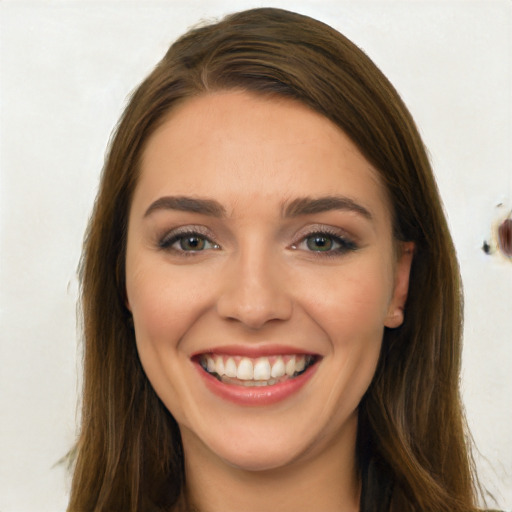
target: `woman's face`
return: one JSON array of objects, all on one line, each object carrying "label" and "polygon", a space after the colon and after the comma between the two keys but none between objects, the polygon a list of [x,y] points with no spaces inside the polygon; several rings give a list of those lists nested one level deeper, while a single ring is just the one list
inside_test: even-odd
[{"label": "woman's face", "polygon": [[375,170],[340,129],[324,117],[297,102],[231,91],[191,98],[176,108],[150,139],[143,154],[140,177],[130,210],[126,262],[127,301],[133,315],[138,351],[146,373],[155,390],[179,424],[186,456],[200,453],[235,466],[253,470],[277,468],[327,452],[354,448],[358,405],[370,383],[379,357],[384,327],[400,326],[407,289],[411,251],[394,251],[390,210],[384,189]]}]

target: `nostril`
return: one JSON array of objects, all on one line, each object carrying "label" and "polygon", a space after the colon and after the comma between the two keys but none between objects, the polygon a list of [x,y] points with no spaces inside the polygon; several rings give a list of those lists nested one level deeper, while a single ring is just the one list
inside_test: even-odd
[{"label": "nostril", "polygon": [[292,313],[292,306],[290,298],[276,291],[262,296],[256,296],[248,297],[243,294],[226,295],[219,298],[217,305],[217,313],[226,320],[240,322],[250,329],[259,329],[270,323],[279,322],[289,319]]}]

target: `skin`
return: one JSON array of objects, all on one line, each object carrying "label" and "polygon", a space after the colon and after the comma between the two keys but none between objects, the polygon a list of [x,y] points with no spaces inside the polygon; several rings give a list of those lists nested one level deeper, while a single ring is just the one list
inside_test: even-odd
[{"label": "skin", "polygon": [[[412,254],[411,244],[398,245],[392,238],[391,214],[386,193],[377,173],[345,134],[325,117],[292,100],[259,97],[243,91],[223,91],[189,99],[173,110],[148,142],[142,158],[141,173],[130,210],[126,262],[127,301],[133,316],[139,355],[150,382],[180,426],[185,454],[188,495],[200,511],[238,510],[248,512],[268,509],[291,510],[358,511],[359,485],[355,461],[357,406],[373,378],[385,327],[396,328],[402,323]],[[192,361],[193,355],[228,345],[264,347],[270,343],[318,354],[315,373],[298,392],[273,405],[241,407],[209,392]],[[367,212],[344,208],[284,217],[283,211],[294,199],[327,197],[347,197]],[[169,195],[214,200],[225,210],[223,216],[181,210],[152,204]],[[172,235],[184,228],[199,232],[204,249],[192,251]],[[325,252],[317,250],[312,233],[325,232],[333,248]],[[162,240],[173,244],[162,247]]]}]

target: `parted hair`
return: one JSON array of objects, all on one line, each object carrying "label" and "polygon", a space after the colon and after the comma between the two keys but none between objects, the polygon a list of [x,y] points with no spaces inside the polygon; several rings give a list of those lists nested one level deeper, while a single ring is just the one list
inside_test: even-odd
[{"label": "parted hair", "polygon": [[234,89],[295,99],[327,117],[344,132],[379,172],[392,206],[394,238],[416,244],[404,321],[402,327],[385,330],[379,363],[373,380],[360,405],[357,456],[363,484],[361,512],[467,512],[475,510],[475,480],[459,392],[462,322],[462,295],[457,260],[426,150],[410,113],[392,85],[363,51],[336,30],[314,19],[280,9],[264,8],[235,13],[214,24],[194,28],[173,44],[156,67],[132,95],[111,139],[93,212],[86,234],[80,269],[84,359],[84,376],[81,421],[68,511],[186,511],[184,465],[179,429],[173,417],[156,395],[141,367],[125,293],[125,259],[128,213],[140,170],[141,157],[148,139],[175,106],[191,97],[215,91]]}]

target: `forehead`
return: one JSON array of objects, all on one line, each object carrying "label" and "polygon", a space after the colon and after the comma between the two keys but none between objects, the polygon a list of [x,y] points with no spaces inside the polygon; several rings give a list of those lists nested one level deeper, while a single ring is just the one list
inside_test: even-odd
[{"label": "forehead", "polygon": [[381,216],[389,213],[386,191],[377,172],[347,136],[330,120],[297,101],[273,97],[263,97],[240,91],[225,91],[195,97],[187,100],[173,110],[150,138],[142,155],[141,174],[134,199],[148,203],[165,194],[212,197],[225,204],[228,211],[236,206],[248,208],[259,198],[270,204],[279,203],[305,196],[341,195],[366,202],[369,210]]}]

